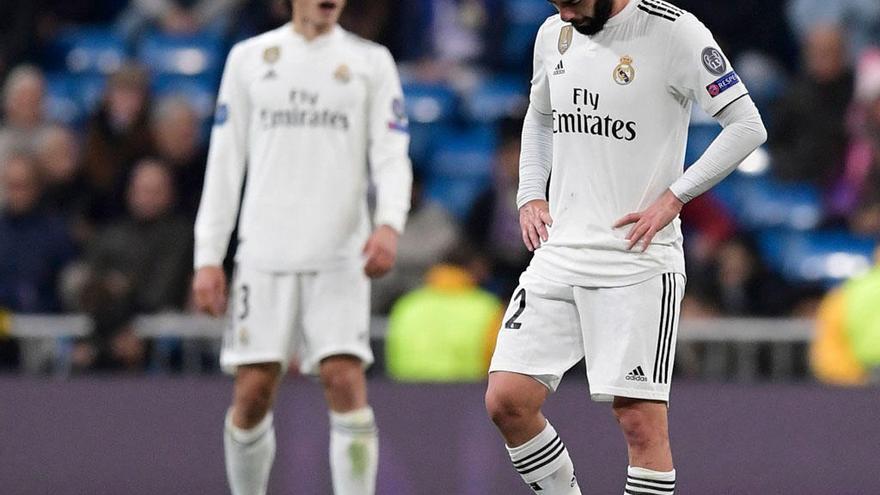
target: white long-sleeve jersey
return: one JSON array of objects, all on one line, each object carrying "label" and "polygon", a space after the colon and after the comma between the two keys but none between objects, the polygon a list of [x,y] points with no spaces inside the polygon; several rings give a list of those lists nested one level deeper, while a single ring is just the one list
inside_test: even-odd
[{"label": "white long-sleeve jersey", "polygon": [[[622,10],[608,20],[604,29],[591,37],[582,34],[554,14],[539,29],[536,40],[529,110],[539,124],[533,128],[524,126],[518,207],[533,199],[544,199],[549,175],[549,208],[553,221],[548,240],[536,251],[529,268],[547,279],[567,284],[590,287],[615,287],[639,283],[663,272],[685,273],[682,235],[678,217],[658,232],[645,252],[629,248],[626,236],[632,225],[614,229],[615,222],[629,213],[643,211],[668,189],[686,201],[718,181],[764,140],[760,118],[755,111],[753,123],[724,130],[725,138],[713,145],[689,173],[682,172],[691,107],[695,101],[707,114],[719,116],[737,100],[748,98],[748,92],[709,31],[696,17],[662,0],[630,0]],[[533,154],[525,153],[534,146],[543,150]]]},{"label": "white long-sleeve jersey", "polygon": [[357,262],[371,228],[367,200],[370,174],[376,187],[375,225],[388,225],[401,233],[410,204],[411,167],[407,152],[409,141],[401,88],[394,60],[386,48],[361,39],[339,27],[309,42],[295,31],[290,23],[235,45],[228,56],[218,98],[202,198],[195,226],[195,268],[222,264],[235,223],[246,168],[247,178],[239,224],[239,244],[236,261],[267,271],[300,271],[325,269]]}]

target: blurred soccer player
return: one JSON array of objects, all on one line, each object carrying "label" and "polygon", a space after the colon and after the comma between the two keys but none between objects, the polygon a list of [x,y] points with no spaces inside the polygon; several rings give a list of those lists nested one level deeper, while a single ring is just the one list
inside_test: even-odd
[{"label": "blurred soccer player", "polygon": [[[709,32],[694,16],[662,0],[551,0],[560,13],[547,19],[537,34],[529,109],[524,120],[518,198],[523,241],[535,256],[521,278],[504,319],[493,358],[486,399],[487,410],[506,441],[513,466],[536,494],[580,494],[572,463],[563,441],[541,412],[542,405],[568,368],[585,356],[591,396],[596,401],[610,401],[628,446],[629,464],[625,494],[672,495],[676,482],[667,429],[667,410],[680,303],[685,283],[679,213],[683,204],[716,184],[767,138],[763,123],[745,88]],[[698,161],[682,174],[689,116],[694,101],[723,125],[723,131]],[[545,194],[549,179],[549,204]]]},{"label": "blurred soccer player", "polygon": [[[194,293],[198,308],[218,317],[226,311],[226,283],[221,265],[235,221],[247,162],[247,182],[240,216],[236,274],[232,285],[228,326],[221,355],[221,366],[235,374],[233,402],[225,422],[225,450],[228,479],[234,495],[265,493],[276,446],[271,409],[291,350],[295,351],[303,373],[319,375],[330,412],[330,461],[334,491],[337,495],[374,494],[378,452],[377,428],[367,398],[364,368],[374,360],[369,345],[369,279],[385,274],[394,264],[397,240],[409,207],[411,180],[407,128],[399,79],[389,50],[346,32],[336,24],[345,0],[293,0],[292,23],[235,45],[229,54],[218,99],[204,189],[195,228],[196,239]],[[368,161],[377,192],[377,204],[371,227],[367,203]]]}]

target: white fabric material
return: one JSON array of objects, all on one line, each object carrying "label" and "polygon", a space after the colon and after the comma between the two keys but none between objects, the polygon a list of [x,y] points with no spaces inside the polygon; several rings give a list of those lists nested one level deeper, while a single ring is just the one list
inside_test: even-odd
[{"label": "white fabric material", "polygon": [[224,334],[220,360],[223,370],[233,374],[238,365],[266,362],[279,362],[285,370],[292,355],[297,355],[301,373],[316,375],[321,360],[331,355],[348,354],[356,356],[367,366],[373,362],[373,356],[369,343],[369,281],[359,266],[303,273],[267,272],[239,264],[232,284],[229,308],[229,323]]},{"label": "white fabric material", "polygon": [[400,83],[394,61],[386,48],[359,38],[339,28],[308,42],[288,24],[235,45],[228,56],[220,89],[202,198],[195,226],[195,267],[221,264],[235,223],[247,163],[247,184],[241,208],[237,261],[262,269],[276,271],[321,270],[360,261],[361,251],[371,229],[367,198],[370,175],[376,187],[376,209],[372,224],[388,225],[401,233],[410,204],[411,168],[407,154],[409,139]]},{"label": "white fabric material", "polygon": [[628,466],[627,475],[628,473],[624,495],[640,494],[659,495],[674,495],[676,474],[675,470],[664,472],[655,471],[640,467]]},{"label": "white fabric material", "polygon": [[[552,148],[552,173],[549,180],[550,213],[553,219],[548,241],[536,251],[531,266],[551,280],[578,286],[605,287],[632,285],[666,272],[685,273],[680,223],[678,218],[656,235],[646,252],[628,250],[626,235],[630,227],[611,228],[624,215],[643,210],[658,198],[682,175],[687,132],[693,101],[711,116],[747,92],[709,31],[694,16],[660,0],[631,0],[596,36],[583,36],[555,15],[541,26],[536,39],[530,105],[534,111],[551,116]],[[524,132],[523,148],[527,162],[520,167],[524,178],[520,201],[538,196],[541,187],[540,178],[546,176],[546,145],[534,138],[535,133]]]},{"label": "white fabric material", "polygon": [[225,419],[224,443],[225,461],[228,481],[232,495],[265,495],[272,465],[275,457],[276,443],[273,421],[273,415],[270,411],[259,424],[250,430],[243,430],[232,424],[231,409]]},{"label": "white fabric material", "polygon": [[714,186],[736,169],[742,161],[767,139],[767,133],[757,108],[749,96],[745,95],[739,99],[731,103],[716,116],[723,129],[698,160],[686,170],[684,174],[669,187],[677,198],[686,203]]},{"label": "white fabric material", "polygon": [[536,436],[521,446],[507,448],[509,454],[514,467],[524,480],[536,494],[545,495],[577,495],[581,494],[574,472],[574,468],[568,452],[554,428],[548,421],[544,429]]},{"label": "white fabric material", "polygon": [[546,200],[546,190],[551,171],[553,156],[553,125],[552,114],[543,114],[530,105],[524,118],[522,130],[519,181],[516,205],[518,209],[530,201],[537,199]]},{"label": "white fabric material", "polygon": [[345,413],[330,412],[330,462],[334,495],[373,495],[375,490],[378,462],[378,435],[373,410],[369,407]]},{"label": "white fabric material", "polygon": [[680,306],[685,287],[684,275],[678,274],[662,274],[641,283],[623,287],[595,288],[574,287],[546,279],[530,268],[522,276],[503,320],[490,366],[490,371],[506,371],[530,375],[554,392],[565,372],[584,357],[591,398],[596,401],[610,401],[616,396],[663,401],[668,401],[676,348]]}]

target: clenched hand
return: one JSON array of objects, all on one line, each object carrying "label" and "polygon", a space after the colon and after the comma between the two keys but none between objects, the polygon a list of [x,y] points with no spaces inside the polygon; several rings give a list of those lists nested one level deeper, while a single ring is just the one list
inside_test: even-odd
[{"label": "clenched hand", "polygon": [[193,280],[193,284],[194,302],[198,310],[216,317],[222,316],[226,312],[227,298],[227,291],[226,276],[221,267],[217,266],[206,266],[198,269]]},{"label": "clenched hand", "polygon": [[377,278],[386,274],[393,266],[396,258],[397,246],[399,234],[391,227],[387,225],[382,225],[375,229],[367,241],[363,249],[363,253],[366,258],[366,263],[364,269],[367,276],[371,278]]}]

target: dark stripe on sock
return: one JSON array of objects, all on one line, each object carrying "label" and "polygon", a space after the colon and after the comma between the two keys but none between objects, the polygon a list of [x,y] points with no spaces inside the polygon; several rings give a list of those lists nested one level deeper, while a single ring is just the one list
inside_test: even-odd
[{"label": "dark stripe on sock", "polygon": [[553,456],[547,459],[542,463],[525,470],[517,470],[522,475],[528,474],[549,464],[555,460],[566,450],[564,445],[561,444],[559,449],[555,453]]},{"label": "dark stripe on sock", "polygon": [[627,480],[633,480],[643,482],[647,482],[666,485],[675,485],[675,480],[668,481],[662,480],[656,480],[637,477],[629,475]]},{"label": "dark stripe on sock", "polygon": [[655,486],[632,482],[628,481],[626,485],[628,486],[626,487],[643,488],[650,489],[659,491],[668,492],[674,492],[674,486],[668,487],[659,487]]},{"label": "dark stripe on sock", "polygon": [[554,438],[542,447],[537,451],[521,459],[512,461],[515,467],[520,466],[524,464],[530,463],[532,459],[538,457],[538,458],[542,457],[558,443],[562,443],[558,433]]},{"label": "dark stripe on sock", "polygon": [[625,489],[625,494],[632,495],[657,495],[657,494],[649,492],[639,491],[641,490],[635,490]]}]

